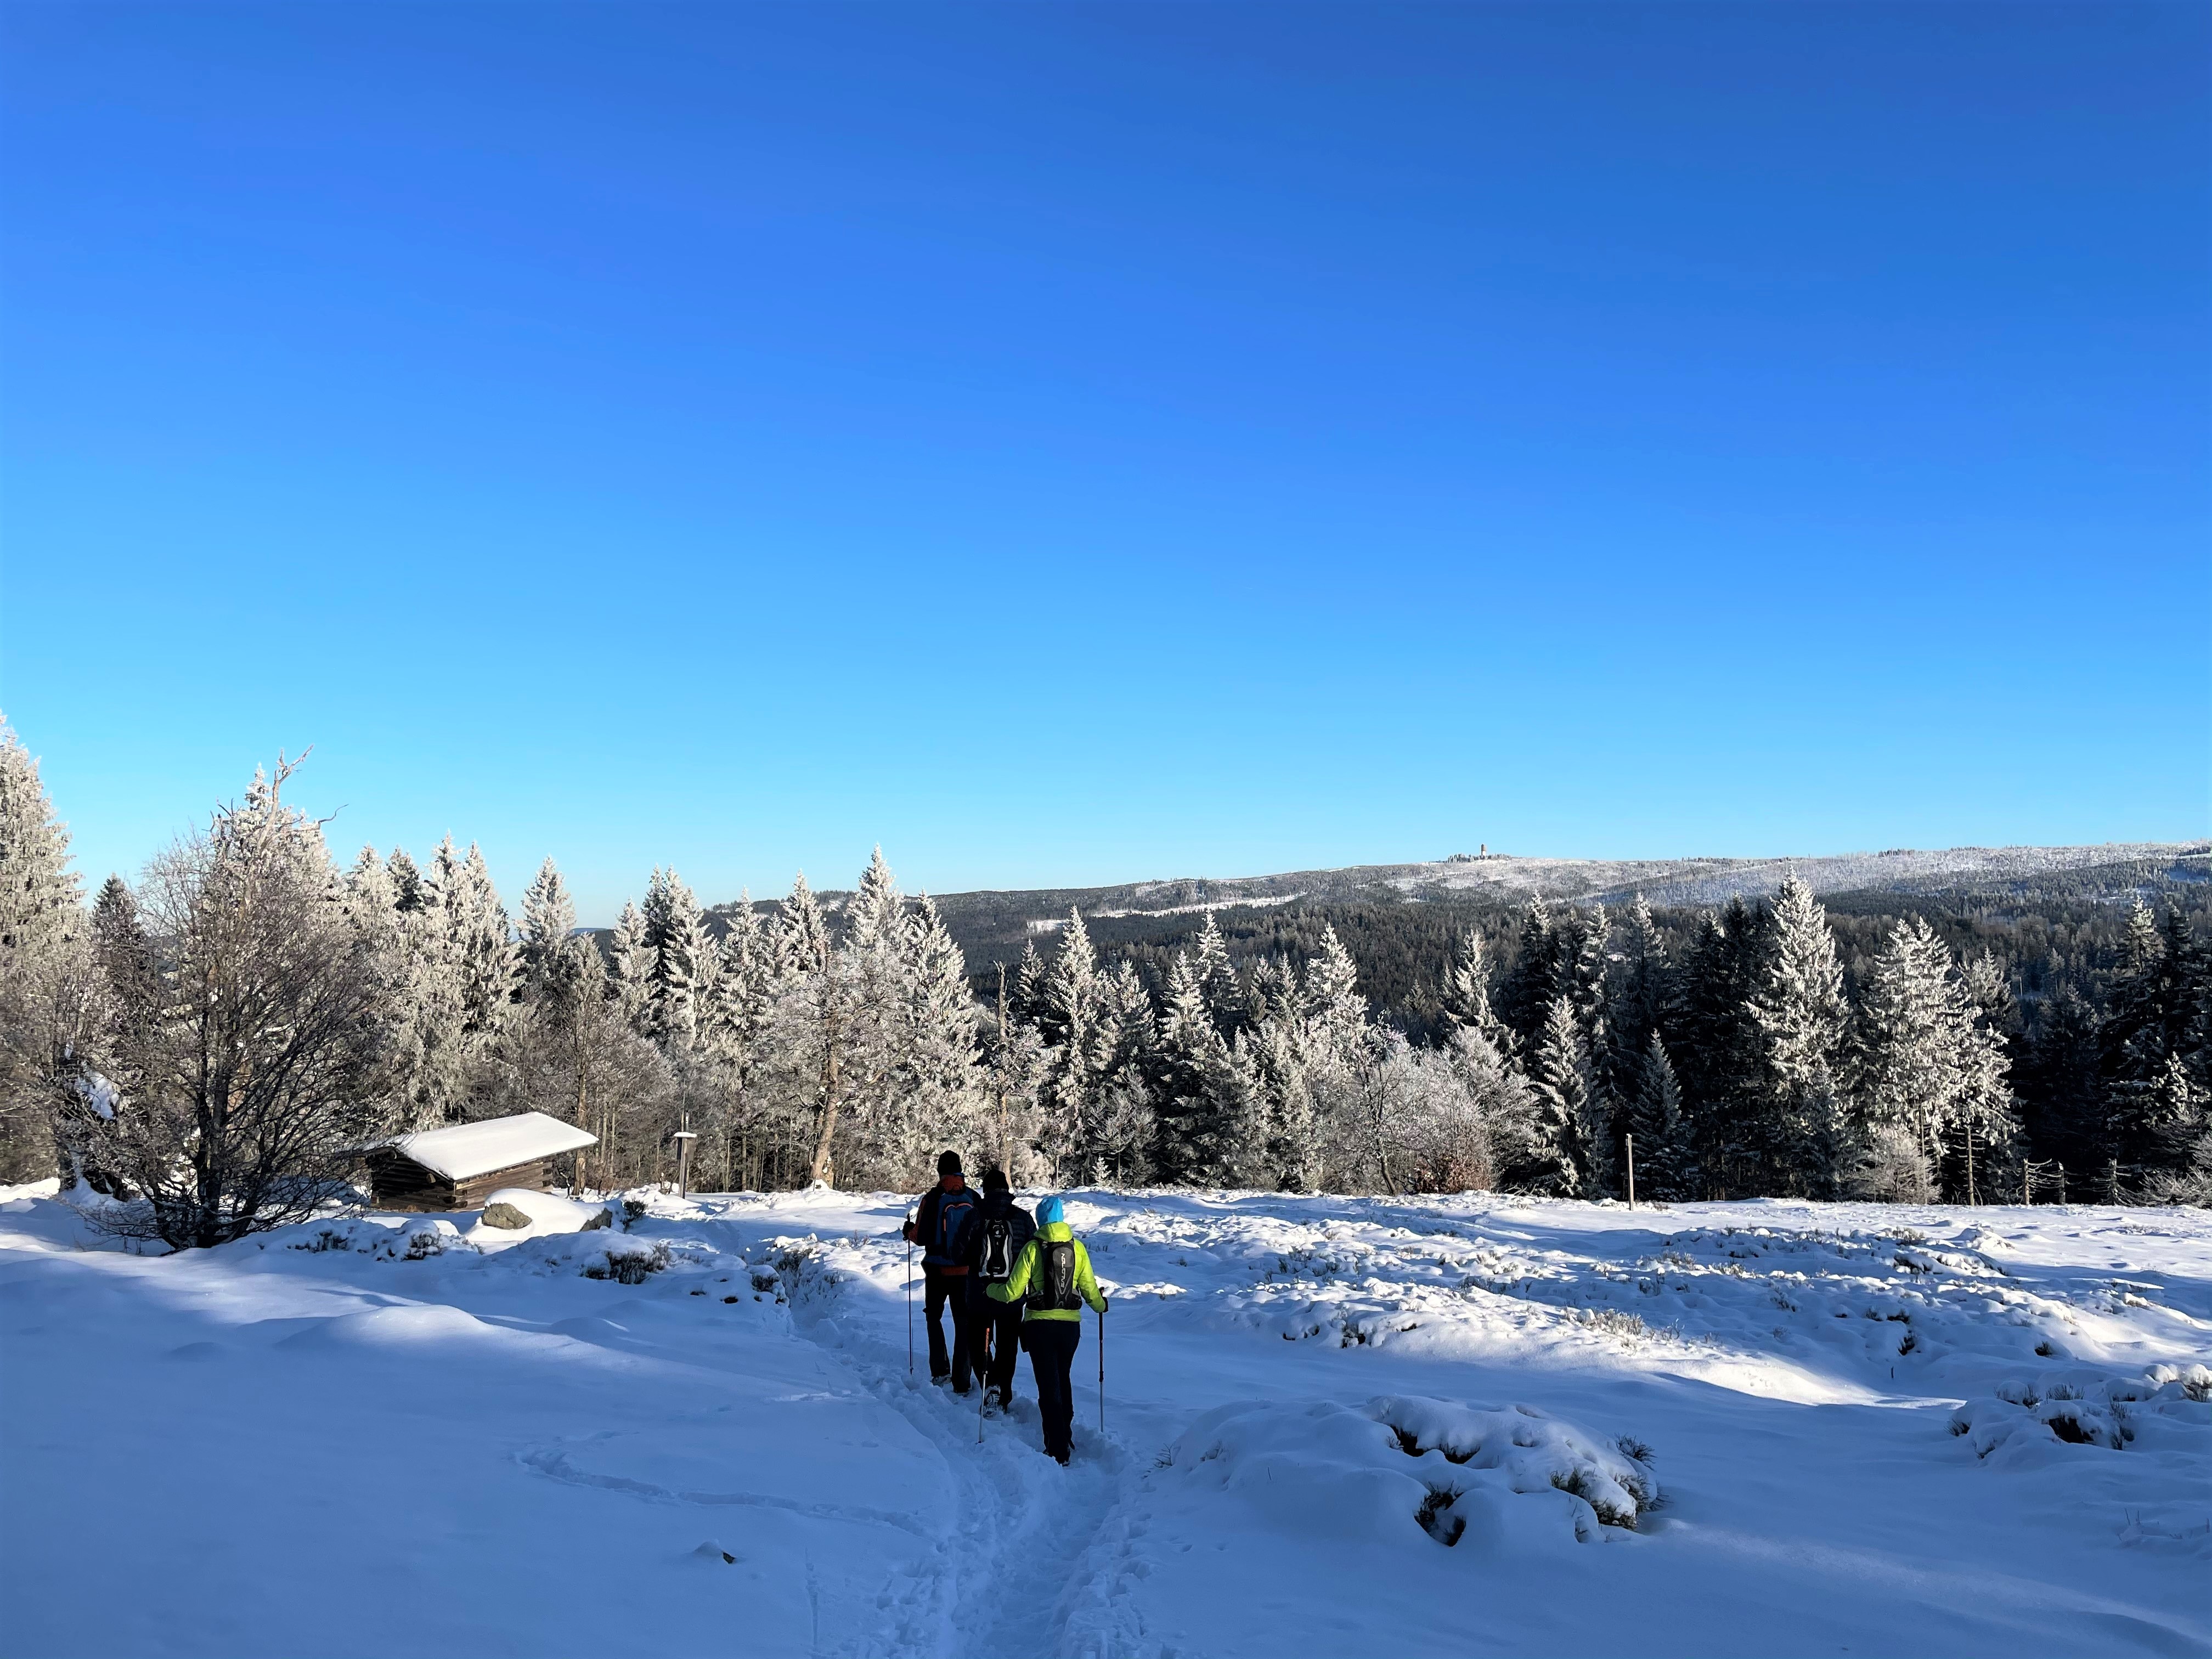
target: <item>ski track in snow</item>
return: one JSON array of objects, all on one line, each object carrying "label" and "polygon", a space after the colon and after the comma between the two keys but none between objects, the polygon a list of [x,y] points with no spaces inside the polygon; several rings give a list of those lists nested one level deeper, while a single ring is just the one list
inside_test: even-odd
[{"label": "ski track in snow", "polygon": [[[1027,1362],[1013,1415],[991,1417],[927,1380],[917,1267],[910,1374],[897,1195],[818,1194],[652,1200],[631,1233],[501,1235],[460,1217],[446,1253],[405,1260],[410,1219],[374,1218],[161,1260],[106,1249],[40,1189],[0,1190],[0,1328],[8,1404],[0,1553],[27,1585],[0,1653],[279,1654],[307,1627],[333,1654],[419,1644],[489,1654],[605,1650],[939,1658],[1449,1652],[2212,1654],[2212,1213],[2079,1206],[1898,1209],[1773,1201],[1645,1209],[1487,1196],[1407,1200],[1076,1190],[1067,1204],[1113,1298],[1107,1434],[1097,1432],[1096,1318],[1078,1351],[1074,1463],[1044,1459]],[[1657,1503],[1633,1529],[1601,1523],[1577,1459],[1613,1459],[1615,1437],[1656,1474]],[[1452,1453],[1384,1425],[1387,1396],[1445,1423],[1548,1425]],[[596,1261],[661,1247],[669,1265],[637,1285],[583,1277]],[[1439,1503],[1466,1528],[1449,1548],[1414,1518]],[[217,1517],[179,1529],[120,1522],[136,1502],[149,1515]]]}]

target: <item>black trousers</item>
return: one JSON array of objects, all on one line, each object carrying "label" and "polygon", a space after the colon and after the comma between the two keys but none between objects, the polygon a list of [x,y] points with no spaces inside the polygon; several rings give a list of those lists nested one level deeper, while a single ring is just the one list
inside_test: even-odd
[{"label": "black trousers", "polygon": [[1010,1401],[1020,1347],[1020,1334],[1023,1323],[1023,1304],[1001,1303],[990,1299],[984,1289],[984,1281],[978,1280],[974,1284],[969,1336],[975,1368],[988,1387],[999,1390],[1003,1397]]},{"label": "black trousers", "polygon": [[1023,1323],[1022,1341],[1030,1352],[1042,1418],[1044,1451],[1064,1460],[1072,1451],[1073,1402],[1071,1370],[1080,1340],[1081,1326],[1078,1321],[1030,1319]]},{"label": "black trousers", "polygon": [[[971,1362],[968,1308],[968,1275],[946,1273],[936,1267],[925,1266],[925,1316],[932,1378],[945,1376],[949,1371],[955,1388],[963,1393],[969,1385]],[[949,1305],[953,1329],[952,1347],[949,1361],[940,1315]]]}]

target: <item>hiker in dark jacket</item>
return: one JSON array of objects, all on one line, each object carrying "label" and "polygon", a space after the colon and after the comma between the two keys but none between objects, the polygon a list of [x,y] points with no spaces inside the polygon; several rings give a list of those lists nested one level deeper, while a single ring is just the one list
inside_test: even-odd
[{"label": "hiker in dark jacket", "polygon": [[1007,1284],[988,1285],[987,1293],[992,1300],[1006,1304],[1028,1297],[1022,1329],[1023,1345],[1029,1350],[1038,1393],[1045,1452],[1066,1466],[1071,1455],[1073,1407],[1071,1368],[1080,1339],[1082,1305],[1085,1303],[1103,1316],[1109,1304],[1097,1285],[1087,1250],[1073,1235],[1057,1197],[1043,1200],[1036,1211],[1037,1234],[1020,1250]]},{"label": "hiker in dark jacket", "polygon": [[[932,1381],[942,1384],[949,1377],[955,1392],[965,1395],[970,1384],[971,1351],[967,1290],[969,1269],[960,1253],[961,1234],[979,1205],[976,1193],[966,1186],[958,1154],[947,1149],[939,1159],[939,1183],[923,1196],[915,1218],[905,1225],[904,1237],[923,1247],[926,1287],[925,1313]],[[939,1316],[950,1302],[954,1344],[949,1361]]]},{"label": "hiker in dark jacket", "polygon": [[963,1257],[969,1270],[970,1340],[975,1368],[984,1380],[988,1399],[994,1392],[1000,1410],[1011,1407],[1023,1311],[1022,1303],[994,1301],[988,1294],[990,1285],[1006,1284],[1021,1250],[1036,1230],[1030,1214],[1014,1202],[1006,1176],[994,1165],[982,1177],[983,1201],[966,1224]]}]

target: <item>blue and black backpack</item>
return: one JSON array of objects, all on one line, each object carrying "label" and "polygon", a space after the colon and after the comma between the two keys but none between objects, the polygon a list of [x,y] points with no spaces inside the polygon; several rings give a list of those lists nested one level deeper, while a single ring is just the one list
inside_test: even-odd
[{"label": "blue and black backpack", "polygon": [[925,1248],[925,1262],[952,1267],[960,1263],[959,1243],[963,1226],[977,1209],[977,1200],[974,1189],[963,1187],[958,1193],[939,1192],[936,1212],[934,1235]]}]

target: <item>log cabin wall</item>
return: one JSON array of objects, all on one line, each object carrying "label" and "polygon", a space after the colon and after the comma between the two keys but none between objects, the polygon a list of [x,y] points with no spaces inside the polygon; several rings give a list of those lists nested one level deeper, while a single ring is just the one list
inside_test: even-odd
[{"label": "log cabin wall", "polygon": [[377,1208],[410,1212],[447,1212],[480,1209],[494,1191],[510,1187],[543,1189],[544,1179],[543,1159],[489,1172],[456,1183],[395,1152],[386,1150],[370,1155],[367,1161]]}]

